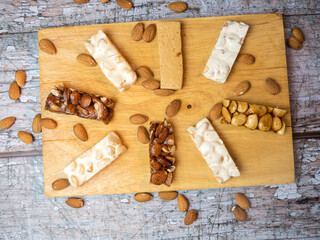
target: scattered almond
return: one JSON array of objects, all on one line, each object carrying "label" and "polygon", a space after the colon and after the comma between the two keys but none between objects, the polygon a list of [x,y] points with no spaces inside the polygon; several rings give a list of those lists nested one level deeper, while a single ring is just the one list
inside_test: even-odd
[{"label": "scattered almond", "polygon": [[296,50],[298,50],[302,49],[302,44],[297,38],[293,36],[294,37],[290,37],[288,41],[288,45],[291,49],[292,48]]},{"label": "scattered almond", "polygon": [[33,137],[30,133],[23,131],[19,131],[17,135],[20,140],[26,144],[31,144],[33,141]]},{"label": "scattered almond", "polygon": [[143,124],[148,121],[148,117],[144,115],[140,114],[136,114],[132,115],[129,119],[129,121],[133,124]]},{"label": "scattered almond", "polygon": [[14,123],[16,119],[15,117],[9,117],[2,119],[0,122],[0,128],[3,129],[7,129],[11,127]]},{"label": "scattered almond", "polygon": [[160,88],[160,84],[159,81],[155,80],[146,80],[142,82],[141,85],[145,88],[149,90],[155,90]]},{"label": "scattered almond", "polygon": [[190,225],[197,220],[198,216],[198,212],[195,210],[193,209],[189,211],[188,212],[185,217],[184,222],[185,225]]},{"label": "scattered almond", "polygon": [[158,195],[161,199],[166,200],[172,200],[176,199],[176,198],[178,194],[176,191],[162,191],[164,192],[159,192]]},{"label": "scattered almond", "polygon": [[41,114],[37,114],[34,118],[33,120],[32,127],[32,131],[36,134],[37,134],[41,133],[42,129],[41,122]]},{"label": "scattered almond", "polygon": [[295,28],[292,29],[292,35],[298,40],[302,43],[305,41],[304,35],[300,29],[295,27]]},{"label": "scattered almond", "polygon": [[76,3],[83,4],[85,3],[88,3],[90,1],[88,0],[72,0]]},{"label": "scattered almond", "polygon": [[26,75],[25,71],[21,70],[17,70],[19,71],[16,71],[15,75],[15,79],[19,87],[21,87],[25,85],[26,79]]},{"label": "scattered almond", "polygon": [[149,201],[153,199],[153,196],[149,193],[137,193],[134,195],[134,199],[139,202],[144,202]]},{"label": "scattered almond", "polygon": [[188,200],[187,200],[185,196],[181,195],[179,195],[177,199],[177,201],[178,207],[181,212],[186,212],[188,210],[189,206]]},{"label": "scattered almond", "polygon": [[139,126],[137,132],[137,138],[141,143],[145,144],[149,143],[150,139],[149,140],[149,136],[145,127],[143,126]]},{"label": "scattered almond", "polygon": [[250,88],[250,82],[248,81],[244,81],[240,83],[236,86],[236,87],[234,91],[234,95],[240,96],[241,95],[242,95],[247,92]]},{"label": "scattered almond", "polygon": [[110,1],[111,0],[99,0],[103,3],[106,3]]},{"label": "scattered almond", "polygon": [[41,120],[41,126],[47,129],[55,129],[57,126],[57,122],[55,120],[48,118],[44,118],[42,119]]},{"label": "scattered almond", "polygon": [[69,186],[70,184],[68,180],[69,179],[62,178],[60,179],[55,180],[52,184],[52,189],[57,190],[61,190]]},{"label": "scattered almond", "polygon": [[152,80],[154,76],[153,72],[147,67],[146,66],[142,66],[140,67],[136,70],[136,71],[139,77],[140,77],[145,80]]},{"label": "scattered almond", "polygon": [[238,221],[245,221],[247,219],[247,215],[245,211],[238,206],[234,206],[232,209],[232,211],[235,217]]},{"label": "scattered almond", "polygon": [[173,11],[179,13],[186,11],[188,7],[186,3],[185,2],[177,1],[178,2],[173,2],[169,4],[168,3],[168,8]]},{"label": "scattered almond", "polygon": [[144,26],[143,23],[137,23],[133,28],[131,34],[132,39],[135,41],[140,41],[142,39],[144,30]]},{"label": "scattered almond", "polygon": [[9,89],[9,95],[10,99],[15,100],[16,100],[20,97],[21,91],[20,93],[20,88],[17,83],[18,82],[13,81],[10,86]]},{"label": "scattered almond", "polygon": [[266,90],[270,93],[274,95],[278,94],[279,92],[280,94],[280,87],[276,82],[276,81],[271,78],[267,78],[265,81],[266,85]]},{"label": "scattered almond", "polygon": [[175,93],[175,91],[171,89],[157,89],[153,91],[155,92],[154,93],[159,96],[167,96],[171,95]]},{"label": "scattered almond", "polygon": [[82,141],[87,141],[88,139],[88,135],[86,130],[82,124],[78,123],[74,125],[73,129],[75,136],[79,138]]},{"label": "scattered almond", "polygon": [[131,0],[116,0],[116,2],[118,5],[120,7],[126,10],[130,10],[133,6],[133,4]]},{"label": "scattered almond", "polygon": [[220,117],[222,109],[222,103],[216,103],[211,109],[209,113],[209,118],[213,121],[214,121]]},{"label": "scattered almond", "polygon": [[65,203],[71,207],[76,208],[81,208],[84,204],[84,202],[82,198],[69,198],[64,202],[67,202]]},{"label": "scattered almond", "polygon": [[56,49],[54,45],[50,40],[46,39],[42,39],[42,41],[41,39],[39,43],[39,47],[43,52],[47,52],[46,53],[51,55],[55,55],[57,51],[56,50]]},{"label": "scattered almond", "polygon": [[83,64],[90,67],[93,67],[97,65],[96,61],[93,58],[93,57],[87,54],[82,53],[78,55],[76,59],[79,63]]},{"label": "scattered almond", "polygon": [[236,193],[235,196],[236,201],[241,208],[246,210],[250,208],[250,204],[248,200],[244,195],[240,193]]},{"label": "scattered almond", "polygon": [[173,100],[167,107],[165,113],[168,117],[172,117],[176,115],[179,111],[181,106],[181,100],[177,99]]},{"label": "scattered almond", "polygon": [[239,61],[246,64],[250,65],[254,63],[255,61],[255,57],[249,54],[242,54],[238,56],[238,61]]},{"label": "scattered almond", "polygon": [[143,40],[146,42],[150,42],[155,38],[156,32],[156,25],[154,24],[150,24],[145,30],[143,36]]}]

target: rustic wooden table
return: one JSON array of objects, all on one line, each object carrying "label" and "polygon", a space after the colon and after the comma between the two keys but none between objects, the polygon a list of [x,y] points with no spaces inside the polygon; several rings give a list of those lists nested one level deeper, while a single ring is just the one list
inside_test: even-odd
[{"label": "rustic wooden table", "polygon": [[[92,0],[87,4],[77,4],[70,0],[1,0],[0,5],[0,91],[1,119],[12,115],[17,117],[16,123],[8,130],[0,132],[0,239],[183,239],[320,239],[320,206],[319,202],[320,188],[320,80],[319,76],[320,62],[320,0],[299,1],[287,0],[276,1],[200,0],[188,1],[189,8],[186,12],[178,14],[171,11],[166,7],[169,1],[134,0],[134,9],[127,11],[119,8],[113,0],[105,4],[97,0]],[[33,118],[40,110],[40,98],[37,35],[37,29],[65,26],[161,19],[244,14],[256,13],[282,13],[284,17],[285,32],[288,39],[291,28],[296,26],[302,29],[307,40],[300,51],[287,48],[287,57],[294,144],[296,183],[284,185],[186,191],[181,192],[189,199],[191,208],[199,210],[199,218],[193,225],[186,227],[183,223],[184,215],[177,210],[176,201],[165,202],[156,196],[152,201],[145,203],[134,202],[132,194],[85,197],[85,206],[80,209],[72,209],[65,204],[65,198],[48,198],[44,197],[41,135],[35,135],[35,141],[30,145],[23,144],[17,137],[17,131],[25,130],[30,131]],[[239,222],[234,219],[231,210],[236,192],[241,192],[248,196],[252,206],[248,213],[248,222]],[[14,79],[14,72],[21,68],[27,72],[27,83],[22,89],[21,99],[15,102],[9,99],[8,94],[9,85]]]}]

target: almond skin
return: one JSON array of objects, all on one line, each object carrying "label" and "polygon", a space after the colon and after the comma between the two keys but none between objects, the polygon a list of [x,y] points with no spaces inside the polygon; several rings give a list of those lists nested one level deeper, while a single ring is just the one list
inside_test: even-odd
[{"label": "almond skin", "polygon": [[255,61],[255,57],[249,54],[242,54],[238,56],[238,61],[249,65],[253,64]]},{"label": "almond skin", "polygon": [[176,198],[178,194],[176,191],[162,191],[164,192],[159,192],[158,195],[161,199],[166,200],[172,200],[176,199]]},{"label": "almond skin", "polygon": [[17,83],[18,82],[13,81],[10,86],[9,91],[9,95],[10,99],[15,100],[19,99],[20,95],[21,95],[20,88]]},{"label": "almond skin", "polygon": [[88,0],[72,0],[76,3],[81,4],[87,3],[90,1]]},{"label": "almond skin", "polygon": [[280,87],[276,82],[276,81],[271,78],[267,78],[265,81],[266,85],[266,90],[273,95],[277,95],[276,94],[280,93]]},{"label": "almond skin", "polygon": [[16,119],[15,117],[9,117],[2,119],[0,122],[0,128],[3,129],[7,129],[11,127],[14,123]]},{"label": "almond skin", "polygon": [[20,87],[24,86],[26,81],[26,75],[25,71],[21,70],[17,70],[19,71],[16,71],[15,75],[15,79],[17,83],[19,86]]},{"label": "almond skin", "polygon": [[146,80],[142,82],[141,85],[145,88],[149,90],[155,90],[160,88],[160,84],[159,81],[153,80]]},{"label": "almond skin", "polygon": [[304,35],[300,29],[295,27],[295,28],[292,29],[292,35],[302,43],[305,41]]},{"label": "almond skin", "polygon": [[177,199],[177,201],[178,207],[181,212],[186,212],[188,210],[189,206],[188,200],[187,200],[185,196],[181,195],[179,195]]},{"label": "almond skin", "polygon": [[293,36],[294,37],[290,37],[288,41],[288,45],[291,49],[292,48],[296,50],[298,50],[302,49],[302,44],[297,38]]},{"label": "almond skin", "polygon": [[136,71],[136,72],[138,75],[140,77],[145,80],[152,80],[154,76],[153,72],[147,67],[146,66],[143,66],[139,67]]},{"label": "almond skin", "polygon": [[86,130],[82,124],[78,123],[75,126],[74,124],[73,130],[76,137],[82,141],[87,141],[88,139],[88,135]]},{"label": "almond skin", "polygon": [[37,114],[34,118],[33,120],[32,127],[32,131],[36,134],[37,134],[41,133],[42,129],[41,120],[41,114]]},{"label": "almond skin", "polygon": [[153,199],[153,196],[149,193],[137,193],[134,195],[134,199],[138,202],[144,202],[149,201]]},{"label": "almond skin", "polygon": [[126,10],[130,10],[133,6],[133,4],[131,0],[116,0],[117,5],[122,8]]},{"label": "almond skin", "polygon": [[154,89],[154,94],[158,95],[159,96],[167,96],[171,95],[175,93],[175,91],[171,89],[156,89],[155,91]]},{"label": "almond skin", "polygon": [[143,23],[137,23],[133,28],[131,34],[132,39],[135,41],[140,41],[142,39],[144,30],[144,26]]},{"label": "almond skin", "polygon": [[209,113],[209,118],[213,121],[214,121],[220,117],[221,115],[222,107],[222,103],[216,103],[211,109]]},{"label": "almond skin", "polygon": [[33,141],[33,137],[30,133],[23,131],[19,131],[17,135],[20,140],[26,144],[31,144]]},{"label": "almond skin", "polygon": [[176,115],[179,111],[181,106],[181,100],[177,99],[173,100],[167,107],[165,113],[168,117],[172,117]]},{"label": "almond skin", "polygon": [[137,132],[137,137],[138,141],[139,141],[144,144],[145,144],[149,143],[150,139],[149,140],[149,136],[145,127],[143,126],[139,126]]},{"label": "almond skin", "polygon": [[57,51],[56,50],[55,46],[54,45],[50,40],[46,39],[41,39],[43,40],[40,40],[39,44],[39,48],[44,52],[51,55],[55,55]]},{"label": "almond skin", "polygon": [[186,11],[188,7],[186,3],[185,2],[177,1],[178,2],[173,2],[169,4],[168,3],[168,8],[173,11],[179,13]]},{"label": "almond skin", "polygon": [[240,96],[246,93],[250,88],[250,82],[248,81],[244,81],[240,83],[236,86],[236,87],[234,91],[234,95]]},{"label": "almond skin", "polygon": [[84,204],[84,202],[82,198],[69,198],[64,202],[67,202],[65,203],[71,207],[76,208],[81,208]]},{"label": "almond skin", "polygon": [[60,179],[55,180],[52,184],[52,189],[57,190],[61,190],[69,186],[70,184],[68,180],[69,179],[62,178]]},{"label": "almond skin", "polygon": [[156,26],[155,24],[151,24],[149,25],[148,25],[144,32],[143,36],[143,40],[146,42],[150,42],[155,38],[156,34]]},{"label": "almond skin", "polygon": [[99,0],[103,3],[106,3],[110,1],[111,0]]},{"label": "almond skin", "polygon": [[232,209],[232,211],[235,217],[238,221],[245,221],[247,219],[247,215],[245,211],[238,206],[234,206]]},{"label": "almond skin", "polygon": [[144,115],[140,114],[136,114],[132,115],[129,119],[129,121],[133,124],[143,124],[148,121],[148,117]]},{"label": "almond skin", "polygon": [[78,55],[76,59],[78,62],[84,65],[91,67],[93,67],[97,65],[96,61],[93,58],[93,57],[87,54],[82,53]]},{"label": "almond skin", "polygon": [[184,222],[185,225],[190,225],[197,220],[198,216],[198,212],[195,210],[193,209],[189,211],[188,212],[185,217]]},{"label": "almond skin", "polygon": [[250,208],[250,204],[248,200],[244,195],[240,193],[236,193],[235,196],[236,201],[241,208],[246,210]]},{"label": "almond skin", "polygon": [[55,120],[48,118],[44,118],[42,119],[41,120],[41,126],[47,129],[55,129],[57,126],[57,122]]}]

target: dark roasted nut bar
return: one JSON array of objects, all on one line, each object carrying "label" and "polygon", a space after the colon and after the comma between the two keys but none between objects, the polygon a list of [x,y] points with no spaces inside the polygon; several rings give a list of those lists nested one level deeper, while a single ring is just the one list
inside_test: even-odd
[{"label": "dark roasted nut bar", "polygon": [[173,173],[176,167],[175,164],[175,156],[174,158],[175,150],[173,129],[170,123],[169,124],[165,118],[164,121],[160,123],[153,122],[150,124],[149,133],[150,140],[149,149],[151,176],[150,180],[152,184],[159,185],[163,184],[170,186],[172,182],[173,178]]},{"label": "dark roasted nut bar", "polygon": [[51,89],[51,91],[46,100],[45,109],[53,112],[79,116],[80,118],[94,119],[102,121],[106,124],[108,124],[112,118],[113,114],[114,100],[109,98],[104,97],[97,95],[87,93],[69,88],[65,87],[63,84],[59,84],[56,88]]}]

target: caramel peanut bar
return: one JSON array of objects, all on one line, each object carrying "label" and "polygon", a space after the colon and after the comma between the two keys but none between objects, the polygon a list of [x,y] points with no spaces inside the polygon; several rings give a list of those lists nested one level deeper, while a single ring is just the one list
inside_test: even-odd
[{"label": "caramel peanut bar", "polygon": [[228,76],[237,57],[243,43],[249,27],[248,25],[242,22],[230,21],[225,22],[221,31],[219,37],[213,50],[204,69],[203,74],[206,78],[210,79],[219,83],[223,83],[227,81]]},{"label": "caramel peanut bar", "polygon": [[51,89],[51,91],[46,100],[45,109],[52,112],[61,113],[78,116],[82,118],[95,119],[102,121],[106,124],[109,123],[113,115],[114,100],[112,99],[75,90],[74,89],[65,87],[63,84],[59,84],[56,88]]},{"label": "caramel peanut bar", "polygon": [[68,177],[68,179],[71,185],[76,188],[80,186],[113,162],[118,156],[126,151],[126,146],[122,145],[120,137],[114,132],[111,132],[99,142],[90,149],[77,158],[64,168],[64,172]]},{"label": "caramel peanut bar", "polygon": [[130,65],[118,50],[105,33],[100,29],[97,34],[91,36],[89,40],[84,43],[87,49],[99,65],[101,69],[104,74],[115,87],[121,92],[126,89],[127,89],[136,81],[137,77],[136,73],[132,69]]},{"label": "caramel peanut bar", "polygon": [[203,157],[219,183],[221,184],[228,180],[232,177],[237,177],[241,175],[233,160],[220,137],[214,129],[208,119],[205,118],[197,123],[195,127],[192,126],[187,129],[188,130],[193,141]]},{"label": "caramel peanut bar", "polygon": [[170,186],[172,182],[173,178],[173,173],[176,167],[174,153],[175,155],[175,149],[173,130],[172,125],[165,120],[160,123],[153,122],[150,124],[149,133],[150,140],[149,149],[150,165],[151,171],[151,175],[150,182],[156,185],[160,185],[164,183],[165,185]]},{"label": "caramel peanut bar", "polygon": [[222,123],[231,124],[235,126],[244,126],[251,130],[258,129],[264,131],[273,131],[279,134],[283,135],[285,130],[285,123],[282,118],[287,114],[287,110],[276,108],[255,104],[249,104],[246,102],[230,100],[225,99],[223,102],[222,113]]}]

